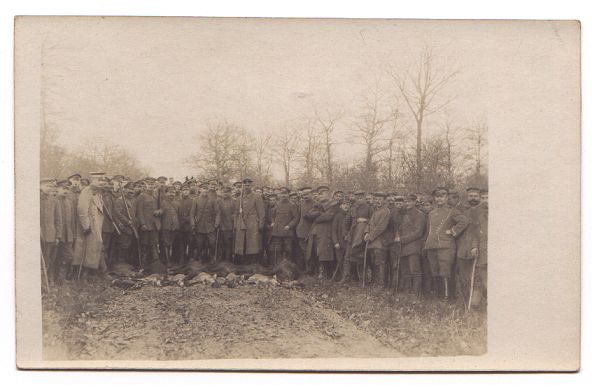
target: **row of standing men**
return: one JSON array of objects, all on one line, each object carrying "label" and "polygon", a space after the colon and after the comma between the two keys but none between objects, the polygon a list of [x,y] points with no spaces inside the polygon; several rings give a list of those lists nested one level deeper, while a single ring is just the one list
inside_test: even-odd
[{"label": "row of standing men", "polygon": [[205,263],[225,261],[244,264],[257,263],[272,266],[287,257],[300,269],[321,279],[339,277],[342,283],[354,279],[371,282],[376,286],[409,291],[417,295],[436,295],[447,301],[459,292],[470,297],[472,305],[479,306],[486,294],[487,270],[487,190],[467,188],[465,202],[461,203],[458,192],[439,187],[430,194],[405,194],[331,191],[328,186],[304,187],[292,193],[288,188],[253,188],[253,181],[247,178],[230,186],[222,186],[216,179],[200,183],[193,180],[169,183],[167,177],[147,178],[133,182],[120,175],[110,178],[101,172],[94,172],[87,181],[76,173],[63,180],[41,179],[41,246],[50,279],[59,283],[64,275],[69,280],[76,273],[92,277],[115,263],[125,261],[147,271],[198,260]]}]

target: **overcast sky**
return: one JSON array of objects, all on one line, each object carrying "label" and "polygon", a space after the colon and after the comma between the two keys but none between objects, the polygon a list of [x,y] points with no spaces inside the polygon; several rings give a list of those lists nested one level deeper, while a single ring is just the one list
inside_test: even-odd
[{"label": "overcast sky", "polygon": [[[548,51],[534,43],[545,33],[552,42],[562,40],[552,24],[538,23],[406,21],[396,20],[348,20],[149,18],[70,18],[50,23],[45,41],[44,70],[51,111],[60,113],[53,118],[60,131],[60,142],[76,149],[89,137],[110,138],[135,154],[156,175],[171,175],[177,178],[195,173],[184,162],[197,148],[197,137],[208,119],[226,119],[255,131],[273,129],[311,112],[312,105],[344,110],[348,115],[356,115],[363,97],[378,79],[387,91],[394,89],[383,69],[392,66],[403,69],[416,61],[422,48],[430,46],[436,56],[436,69],[461,71],[445,92],[455,98],[449,113],[458,124],[465,125],[475,119],[490,122],[490,134],[495,131],[490,120],[508,100],[499,101],[512,87],[529,87],[533,68],[537,68],[537,79],[553,74],[543,72]],[[354,147],[342,145],[337,151],[339,159],[354,158],[361,153]],[[339,139],[347,140],[347,120],[338,131]],[[428,131],[441,118],[436,116],[428,124]],[[515,80],[515,74],[520,74],[520,85]],[[52,26],[66,26],[58,30]]]}]

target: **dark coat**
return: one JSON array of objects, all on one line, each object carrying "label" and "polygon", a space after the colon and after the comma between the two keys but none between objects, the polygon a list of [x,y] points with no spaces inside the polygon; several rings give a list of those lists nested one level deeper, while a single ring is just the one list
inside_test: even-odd
[{"label": "dark coat", "polygon": [[299,211],[300,218],[296,230],[296,236],[301,239],[305,239],[309,236],[313,221],[305,216],[313,209],[314,203],[312,199],[307,200],[303,200],[300,204]]},{"label": "dark coat", "polygon": [[[348,220],[351,224],[350,232],[351,240],[351,247],[356,247],[364,244],[364,234],[367,232],[368,222],[372,215],[372,208],[365,202],[360,202],[358,201],[353,204],[350,211],[350,217]],[[364,220],[364,222],[358,222],[358,220]]]},{"label": "dark coat", "polygon": [[487,265],[487,251],[488,229],[488,205],[480,204],[465,211],[465,215],[469,218],[470,223],[462,235],[459,239],[459,246],[457,250],[457,256],[461,259],[472,259],[470,252],[475,247],[478,251],[478,256],[477,265]]},{"label": "dark coat", "polygon": [[183,231],[191,231],[191,208],[193,204],[193,200],[191,196],[181,197],[179,200],[179,213],[180,229]]},{"label": "dark coat", "polygon": [[41,193],[40,205],[41,241],[53,243],[61,237],[62,222],[62,215],[61,208],[57,199],[57,198]]},{"label": "dark coat", "polygon": [[220,212],[220,222],[219,227],[221,231],[232,231],[234,227],[234,217],[236,213],[236,202],[230,198],[223,198],[218,201]]},{"label": "dark coat", "polygon": [[155,230],[159,230],[160,226],[160,221],[158,217],[154,215],[157,208],[157,200],[151,192],[143,192],[138,196],[136,206],[136,213],[140,227],[146,226],[146,230],[150,231]]},{"label": "dark coat", "polygon": [[[131,235],[133,232],[132,228],[129,223],[128,210],[131,217],[131,221],[133,226],[135,226],[138,232],[138,221],[136,215],[136,203],[137,199],[134,197],[130,198],[126,196],[125,200],[120,196],[115,200],[114,205],[114,210],[113,214],[117,219],[117,220],[120,225],[120,231],[125,234]],[[125,207],[127,202],[127,208]]]},{"label": "dark coat", "polygon": [[[109,213],[114,217],[115,217],[114,210],[114,201],[115,199],[112,193],[108,192],[102,194],[104,213],[104,219],[103,223],[102,232],[111,233],[115,232],[113,222],[116,221],[116,218],[112,218],[110,217]],[[119,225],[118,223],[115,224]]]},{"label": "dark coat", "polygon": [[[272,230],[271,235],[274,237],[294,237],[299,218],[298,214],[298,210],[296,206],[288,200],[277,202],[272,218]],[[285,230],[285,226],[289,226],[289,230]]]},{"label": "dark coat", "polygon": [[[316,240],[316,246],[317,248],[316,253],[320,262],[329,262],[334,260],[334,245],[332,239],[332,227],[333,219],[336,213],[337,206],[335,206],[326,211],[323,211],[322,207],[317,208],[318,215],[314,221],[311,233]],[[313,241],[312,236],[309,240],[309,246]]]},{"label": "dark coat", "polygon": [[367,233],[368,231],[369,240],[368,249],[383,249],[388,247],[392,242],[392,234],[388,231],[391,218],[390,210],[385,206],[381,207],[376,209],[372,215],[368,224]]},{"label": "dark coat", "polygon": [[195,229],[196,233],[205,234],[214,232],[216,227],[220,222],[220,212],[218,204],[218,197],[214,194],[208,193],[205,195],[201,196],[194,200],[191,208],[190,217],[191,225],[192,229]]},{"label": "dark coat", "polygon": [[180,203],[175,200],[171,200],[164,198],[161,203],[162,216],[161,217],[161,230],[170,231],[175,231],[179,230],[180,226],[179,217],[179,213]]},{"label": "dark coat", "polygon": [[401,219],[401,223],[398,230],[401,244],[401,256],[407,256],[415,254],[420,254],[422,247],[426,221],[425,216],[421,211],[414,207],[409,210],[405,211]]},{"label": "dark coat", "polygon": [[76,208],[73,204],[72,200],[67,197],[61,197],[58,199],[62,216],[62,224],[59,237],[62,242],[74,242],[75,238],[77,221],[77,215]]},{"label": "dark coat", "polygon": [[244,254],[257,254],[261,252],[262,248],[262,233],[265,223],[265,210],[263,201],[261,196],[251,192],[245,193],[242,199],[242,206],[239,197],[238,207],[235,218],[235,226],[236,232],[234,249],[236,254],[240,255]]},{"label": "dark coat", "polygon": [[445,248],[456,249],[456,240],[463,232],[470,222],[470,220],[457,209],[446,205],[441,207],[434,207],[430,212],[427,220],[428,234],[424,248],[427,250],[434,249],[443,249]]},{"label": "dark coat", "polygon": [[333,218],[332,225],[332,241],[334,248],[336,244],[339,244],[339,249],[335,248],[335,256],[341,257],[345,253],[347,245],[346,237],[348,230],[345,219],[347,215],[345,211],[338,207]]}]

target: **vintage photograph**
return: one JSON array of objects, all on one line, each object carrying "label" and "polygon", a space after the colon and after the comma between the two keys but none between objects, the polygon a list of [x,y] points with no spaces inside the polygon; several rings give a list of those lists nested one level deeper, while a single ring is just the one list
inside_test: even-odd
[{"label": "vintage photograph", "polygon": [[275,19],[100,17],[45,17],[38,39],[39,161],[39,259],[28,268],[40,277],[42,361],[172,361],[187,360],[381,358],[484,356],[488,351],[488,229],[490,156],[489,144],[504,128],[495,123],[513,104],[497,108],[511,73],[528,70],[529,63],[519,62],[511,52],[527,50],[534,59],[544,51],[509,36],[532,35],[528,23],[330,19]]}]

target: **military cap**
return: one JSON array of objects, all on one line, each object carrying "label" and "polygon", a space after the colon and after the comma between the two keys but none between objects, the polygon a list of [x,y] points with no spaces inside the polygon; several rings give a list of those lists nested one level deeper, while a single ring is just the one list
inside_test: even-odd
[{"label": "military cap", "polygon": [[70,179],[76,178],[80,179],[82,178],[81,175],[82,174],[76,173],[73,174],[67,177],[68,181]]},{"label": "military cap", "polygon": [[306,187],[302,187],[298,190],[303,192],[307,190],[312,191],[312,187],[308,186],[304,186]]},{"label": "military cap", "polygon": [[377,197],[381,197],[386,198],[387,196],[387,194],[381,191],[376,191],[378,192],[374,192],[373,195]]},{"label": "military cap", "polygon": [[41,178],[40,181],[41,184],[47,184],[49,183],[54,184],[56,181],[56,179],[54,178],[43,177],[45,178]]},{"label": "military cap", "polygon": [[180,181],[175,181],[171,184],[174,186],[175,185],[182,185],[184,184]]},{"label": "military cap", "polygon": [[448,191],[448,195],[453,195],[451,196],[457,195],[457,196],[459,195],[457,190],[455,189],[449,189]]},{"label": "military cap", "polygon": [[476,187],[468,187],[466,190],[466,192],[476,191],[476,192],[480,193],[481,191],[482,190]]},{"label": "military cap", "polygon": [[280,187],[279,189],[280,193],[287,194],[291,193],[290,192],[290,190],[286,187]]},{"label": "military cap", "polygon": [[189,190],[191,187],[189,183],[184,183],[183,185],[182,183],[181,190]]},{"label": "military cap", "polygon": [[430,195],[425,195],[422,200],[424,204],[425,203],[432,203],[433,201],[433,197]]},{"label": "military cap", "polygon": [[232,192],[232,188],[227,186],[228,187],[223,187],[222,190],[224,193],[228,193]]},{"label": "military cap", "polygon": [[176,189],[172,186],[168,186],[167,188],[166,186],[165,192],[170,192],[168,191],[176,192]]},{"label": "military cap", "polygon": [[233,185],[235,187],[241,187],[242,185],[242,181],[236,181],[238,182],[234,182]]},{"label": "military cap", "polygon": [[405,201],[405,197],[401,195],[396,195],[394,198],[394,202],[403,202]]},{"label": "military cap", "polygon": [[72,183],[68,180],[66,179],[64,179],[57,182],[57,186],[62,187],[67,187],[71,186]]},{"label": "military cap", "polygon": [[136,184],[135,183],[135,182],[130,181],[126,183],[122,186],[125,188],[130,189],[134,188]]},{"label": "military cap", "polygon": [[435,196],[436,195],[448,194],[448,189],[444,187],[436,187],[431,194]]},{"label": "military cap", "polygon": [[156,180],[160,182],[162,181],[166,182],[168,179],[167,177],[163,176],[158,176]]},{"label": "military cap", "polygon": [[316,190],[318,191],[316,192],[328,191],[330,190],[328,186],[322,185],[320,186],[318,186]]},{"label": "military cap", "polygon": [[278,197],[277,196],[277,194],[273,193],[268,194],[268,197],[271,198],[273,197],[274,198]]},{"label": "military cap", "polygon": [[203,183],[200,183],[198,187],[201,188],[208,188],[209,186],[209,184],[205,182],[201,182]]},{"label": "military cap", "polygon": [[405,200],[409,200],[416,201],[417,199],[417,195],[412,193],[411,194],[407,194],[405,197]]},{"label": "military cap", "polygon": [[291,197],[297,197],[298,195],[298,193],[296,192],[292,192],[288,195]]},{"label": "military cap", "polygon": [[122,175],[118,175],[120,174],[114,176],[110,179],[121,182],[122,181],[126,178]]},{"label": "military cap", "polygon": [[483,193],[487,194],[488,193],[488,189],[486,188],[485,188],[481,189],[481,191],[482,195]]},{"label": "military cap", "polygon": [[144,182],[152,182],[152,183],[156,182],[156,179],[152,177],[146,177],[145,179],[144,177]]},{"label": "military cap", "polygon": [[253,180],[249,178],[244,178],[242,182],[244,184],[252,184],[253,182]]},{"label": "military cap", "polygon": [[343,194],[345,193],[341,190],[337,190],[332,193],[334,194],[338,194],[339,193]]},{"label": "military cap", "polygon": [[361,190],[358,190],[354,192],[355,197],[356,196],[365,195],[365,192]]}]

